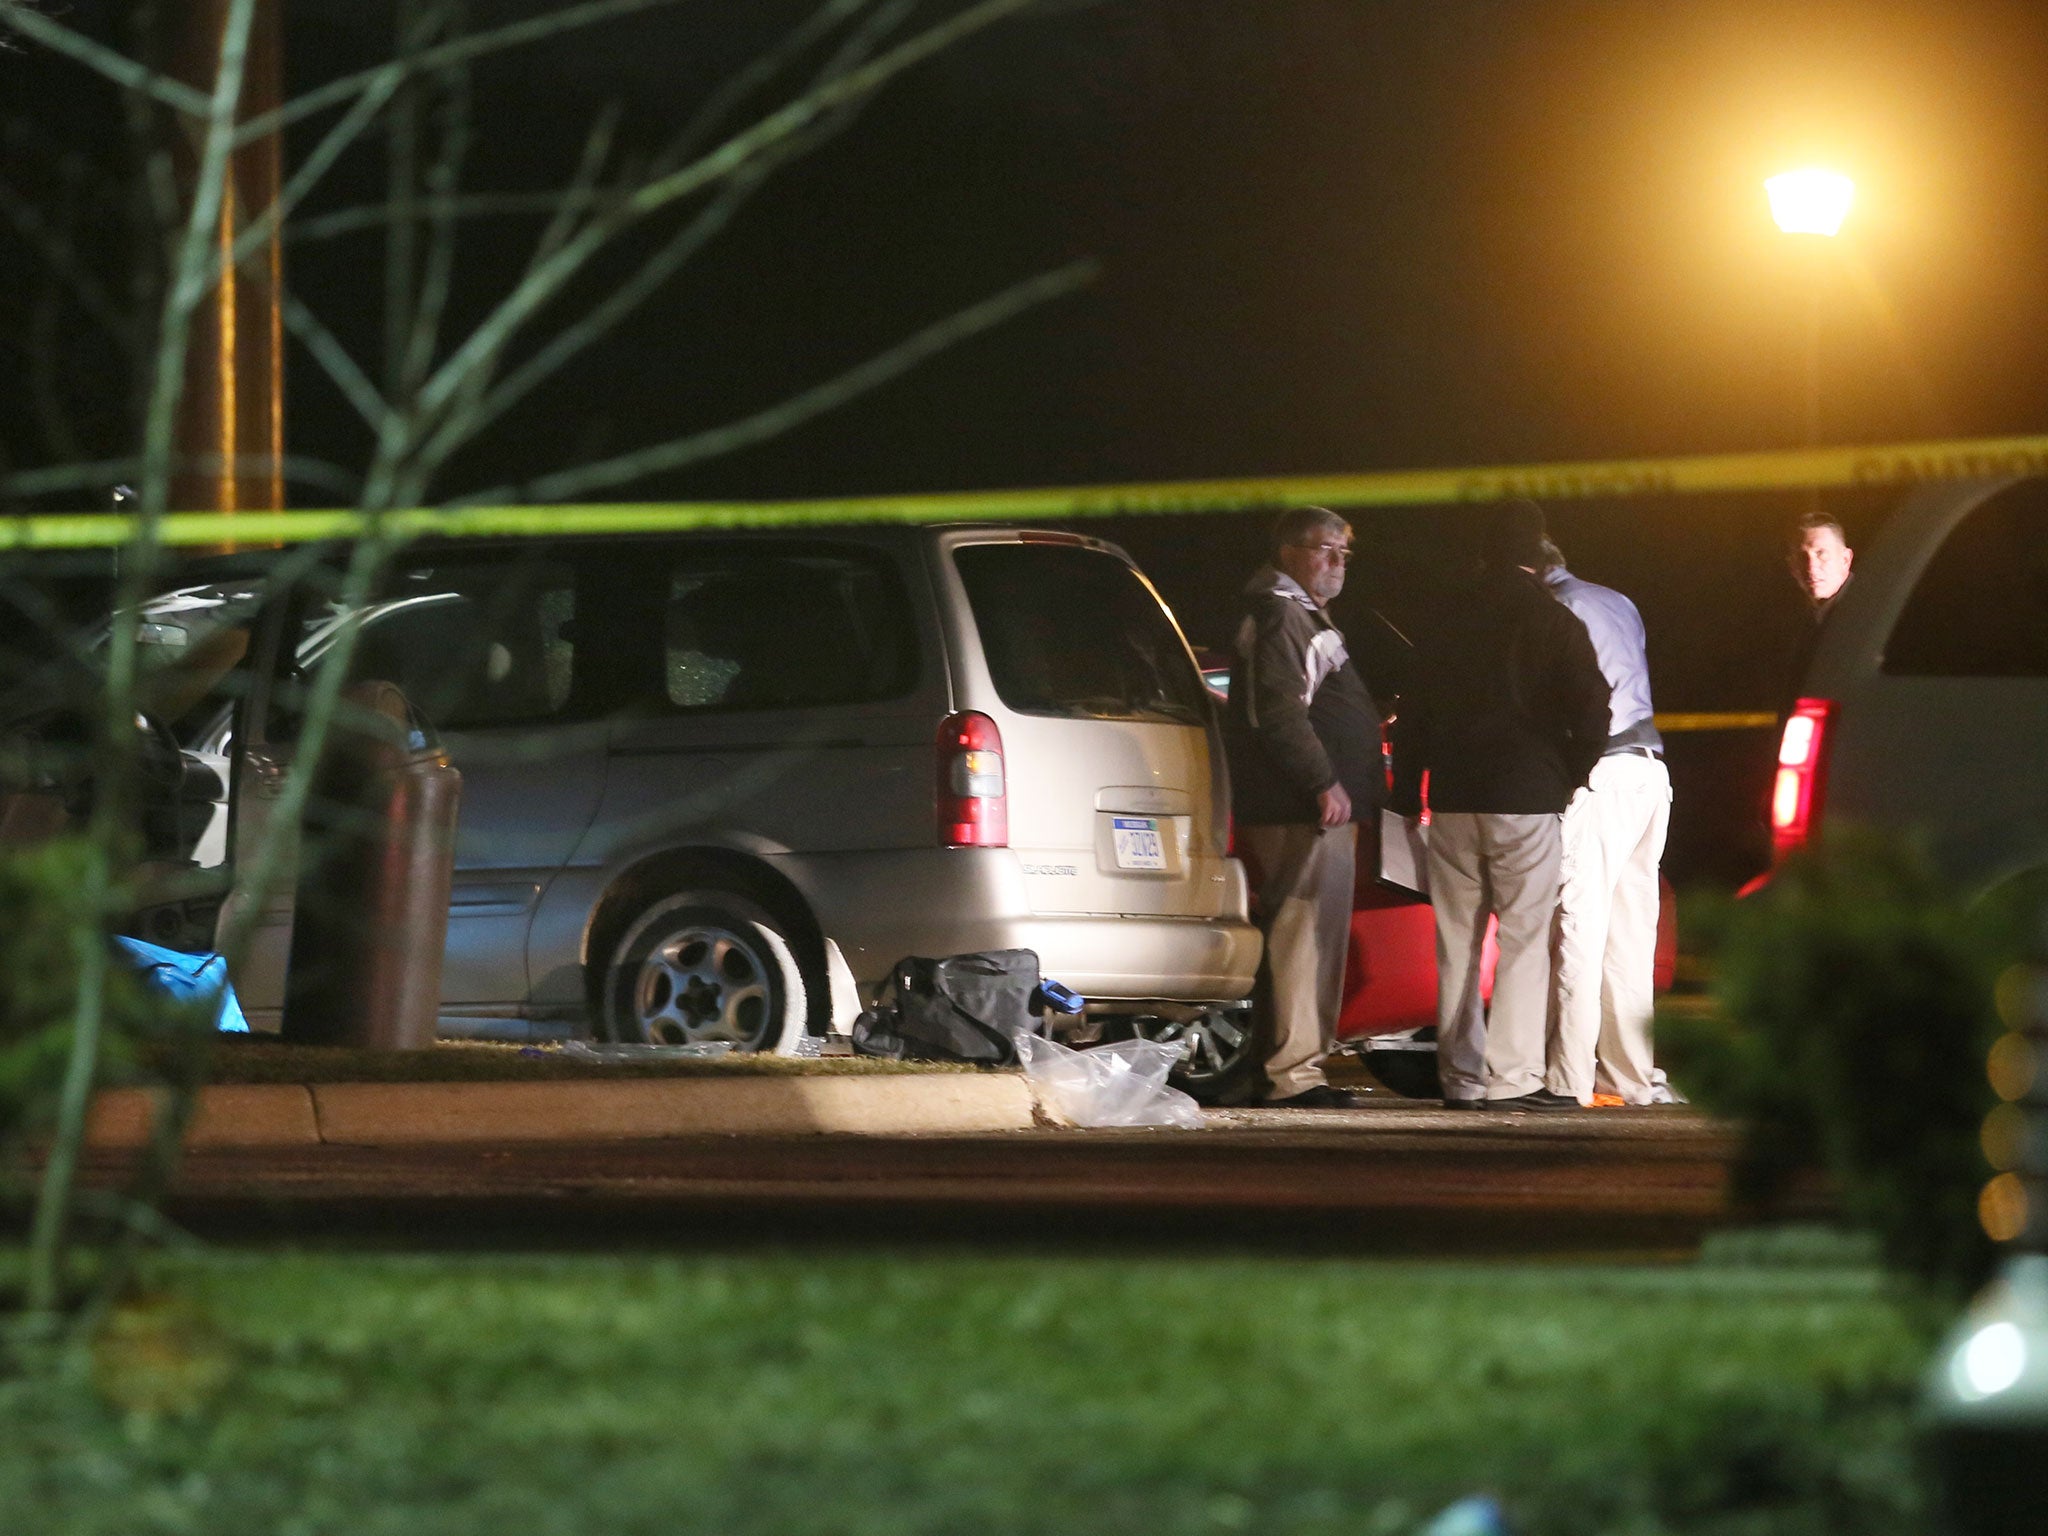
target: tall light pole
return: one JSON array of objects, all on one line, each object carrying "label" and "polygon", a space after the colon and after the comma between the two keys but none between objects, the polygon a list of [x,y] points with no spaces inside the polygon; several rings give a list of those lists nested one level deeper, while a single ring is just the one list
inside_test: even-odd
[{"label": "tall light pole", "polygon": [[[1837,237],[1854,199],[1854,182],[1844,174],[1819,167],[1803,167],[1771,176],[1764,184],[1774,221],[1782,232],[1806,242]],[[1809,253],[1806,265],[1807,305],[1803,367],[1803,445],[1816,447],[1819,433],[1819,363],[1822,290],[1818,251]]]},{"label": "tall light pole", "polygon": [[[241,263],[228,266],[193,317],[175,439],[179,467],[172,478],[171,506],[179,510],[263,510],[283,508],[283,386],[282,263],[280,235],[274,226],[265,242]],[[281,179],[282,135],[274,132],[235,151],[223,195],[217,244],[222,255],[277,199]],[[167,9],[169,55],[178,78],[206,93],[214,88],[230,6],[228,0],[187,0]],[[281,0],[255,0],[237,118],[247,121],[277,108],[282,90]],[[181,139],[175,153],[185,195],[189,198],[197,169],[192,147]]]}]

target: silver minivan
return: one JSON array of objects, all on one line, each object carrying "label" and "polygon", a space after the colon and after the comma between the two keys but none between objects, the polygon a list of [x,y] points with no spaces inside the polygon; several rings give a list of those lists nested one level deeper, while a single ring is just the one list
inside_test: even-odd
[{"label": "silver minivan", "polygon": [[[246,858],[294,749],[296,698],[340,623],[360,623],[350,677],[396,682],[464,775],[442,994],[442,1033],[518,1037],[595,1029],[616,1039],[773,1046],[792,985],[802,985],[814,1031],[827,1018],[829,940],[869,996],[901,957],[1023,946],[1090,1004],[1081,1035],[1135,1031],[1197,1038],[1211,1052],[1251,1047],[1247,1000],[1261,952],[1241,866],[1228,853],[1228,785],[1211,702],[1176,621],[1142,573],[1117,547],[1068,532],[951,526],[452,542],[407,549],[391,565],[371,605],[342,614],[319,579],[187,587],[151,605],[154,639],[235,623],[258,635],[237,702],[182,727],[188,753],[222,766],[228,783],[208,860]],[[292,911],[283,897],[265,912],[237,987],[257,1029],[278,1020]]]}]

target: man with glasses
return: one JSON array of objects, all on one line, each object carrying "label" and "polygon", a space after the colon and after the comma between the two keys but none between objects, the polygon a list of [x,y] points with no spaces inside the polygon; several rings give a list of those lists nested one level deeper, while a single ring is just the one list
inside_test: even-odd
[{"label": "man with glasses", "polygon": [[1352,1108],[1358,1099],[1326,1082],[1322,1064],[1333,1043],[1341,1000],[1353,897],[1357,820],[1375,818],[1386,793],[1380,715],[1326,607],[1343,588],[1353,532],[1344,519],[1325,507],[1304,507],[1283,513],[1274,526],[1272,559],[1246,585],[1226,721],[1237,842],[1254,878],[1271,988],[1272,1048],[1265,1067],[1269,1105],[1297,1108]]}]

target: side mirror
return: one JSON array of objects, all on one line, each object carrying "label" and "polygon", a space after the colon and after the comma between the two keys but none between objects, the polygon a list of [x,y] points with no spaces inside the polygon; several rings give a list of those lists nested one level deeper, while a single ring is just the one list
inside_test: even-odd
[{"label": "side mirror", "polygon": [[227,799],[227,786],[220,772],[211,764],[193,754],[181,752],[182,774],[177,793],[177,801],[182,804],[217,804]]}]

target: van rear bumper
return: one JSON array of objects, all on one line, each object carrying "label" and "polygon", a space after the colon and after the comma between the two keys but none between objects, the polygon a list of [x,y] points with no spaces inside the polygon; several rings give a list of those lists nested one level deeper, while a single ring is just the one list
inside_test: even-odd
[{"label": "van rear bumper", "polygon": [[1038,953],[1043,972],[1092,999],[1165,999],[1196,1002],[1236,1000],[1249,995],[1262,951],[1262,935],[1240,912],[1215,917],[1040,914],[1032,911],[1020,866],[1010,849],[936,849],[814,856],[789,855],[769,860],[804,894],[825,935],[837,943],[864,989],[883,981],[897,960],[911,954],[934,955],[1023,947]]}]

